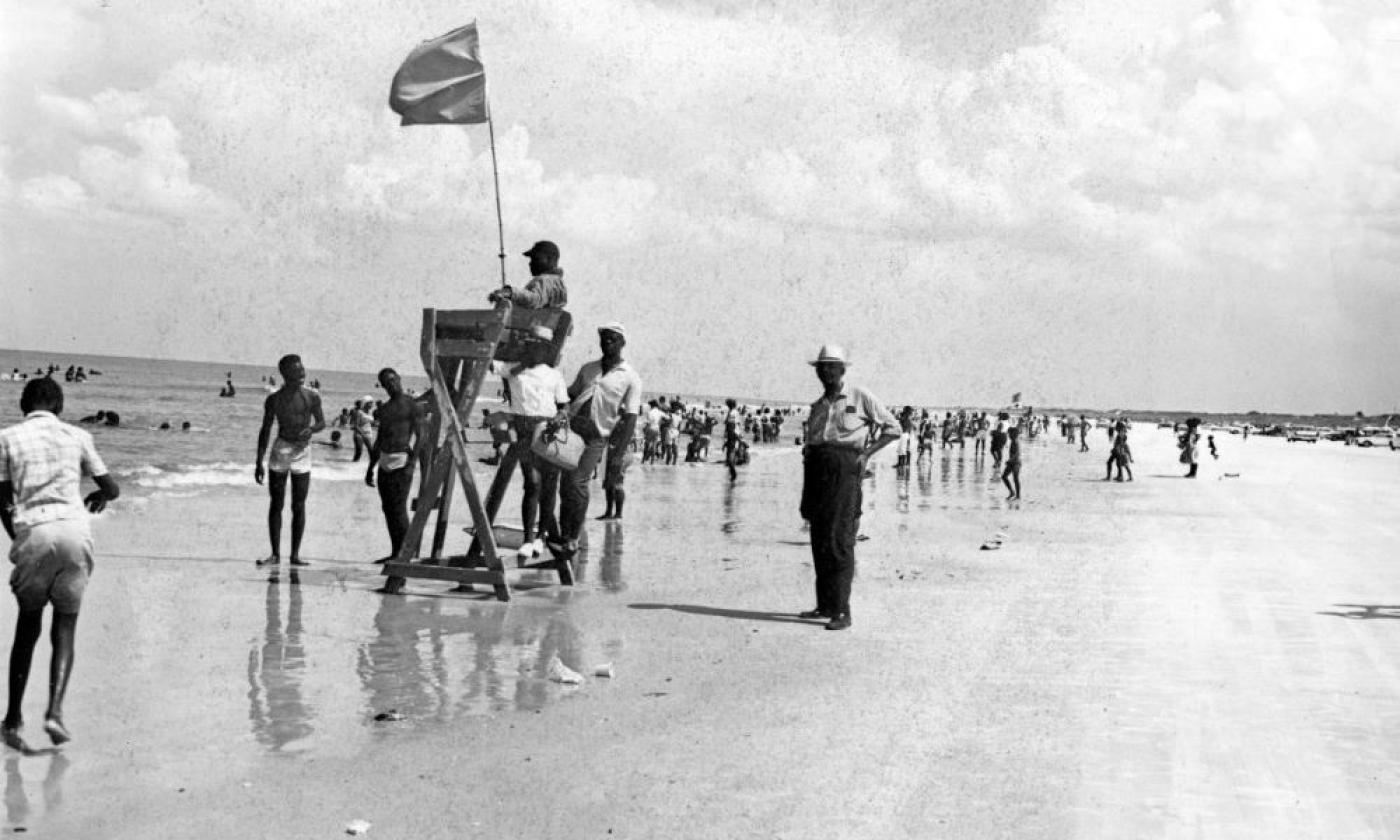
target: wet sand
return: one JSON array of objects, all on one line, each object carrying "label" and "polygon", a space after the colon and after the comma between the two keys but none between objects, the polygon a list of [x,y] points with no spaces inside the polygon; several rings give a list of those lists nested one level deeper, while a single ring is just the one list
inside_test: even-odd
[{"label": "wet sand", "polygon": [[[1025,501],[1015,507],[970,450],[941,453],[907,481],[896,481],[887,451],[867,492],[851,631],[834,634],[792,615],[813,605],[809,552],[796,513],[800,466],[795,448],[763,449],[732,487],[718,465],[634,468],[625,524],[592,523],[579,585],[569,590],[526,575],[510,605],[414,580],[401,597],[382,597],[372,559],[387,548],[374,491],[345,481],[313,484],[305,553],[316,562],[294,585],[286,568],[274,583],[250,561],[265,551],[261,488],[121,504],[96,525],[99,567],[86,599],[67,717],[75,738],[60,754],[6,755],[5,825],[39,837],[335,837],[355,818],[371,822],[370,838],[499,837],[1379,838],[1400,836],[1400,517],[1394,515],[1400,453],[1227,436],[1197,481],[1182,480],[1167,431],[1135,432],[1136,482],[1102,483],[1107,436],[1097,430],[1088,455],[1053,437],[1026,445]],[[544,678],[552,655],[584,673],[611,661],[617,676],[567,688]],[[44,679],[30,685],[27,736],[39,745]],[[1008,535],[999,551],[978,550],[999,529]]]}]

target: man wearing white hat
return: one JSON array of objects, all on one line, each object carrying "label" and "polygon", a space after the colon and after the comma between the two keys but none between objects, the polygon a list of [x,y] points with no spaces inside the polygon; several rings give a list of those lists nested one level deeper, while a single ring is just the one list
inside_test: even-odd
[{"label": "man wearing white hat", "polygon": [[589,501],[589,482],[606,449],[608,455],[603,483],[613,497],[615,517],[620,519],[624,497],[622,483],[626,454],[642,404],[642,380],[621,355],[626,339],[625,327],[613,321],[598,328],[601,359],[584,364],[567,391],[570,398],[570,428],[584,440],[585,447],[576,468],[562,476],[560,488],[560,532],[557,539],[548,539],[547,544],[556,555],[571,556],[576,552]]},{"label": "man wearing white hat", "polygon": [[806,425],[806,444],[804,448],[804,479],[800,510],[810,526],[817,603],[815,609],[799,614],[803,619],[827,618],[827,630],[842,630],[851,627],[850,593],[855,567],[855,547],[862,501],[861,482],[869,457],[900,438],[898,420],[868,390],[844,382],[848,358],[843,347],[827,343],[812,363],[825,394],[811,405]]}]

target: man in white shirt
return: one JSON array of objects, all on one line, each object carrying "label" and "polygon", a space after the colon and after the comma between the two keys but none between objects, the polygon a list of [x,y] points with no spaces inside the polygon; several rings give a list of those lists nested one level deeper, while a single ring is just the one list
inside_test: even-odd
[{"label": "man in white shirt", "polygon": [[648,402],[648,408],[644,415],[643,437],[644,441],[642,464],[654,462],[660,450],[660,425],[663,412],[658,406],[657,402],[654,398]]},{"label": "man in white shirt", "polygon": [[845,630],[851,626],[850,594],[855,568],[855,552],[862,501],[861,480],[870,457],[899,438],[899,423],[886,407],[867,390],[844,381],[848,359],[843,348],[830,344],[823,346],[813,364],[824,393],[810,408],[806,426],[804,454],[804,479],[800,508],[801,516],[809,521],[817,603],[814,609],[798,614],[804,619],[825,618],[827,630]]},{"label": "man in white shirt", "polygon": [[525,559],[541,556],[544,545],[542,534],[557,535],[559,530],[555,515],[555,497],[558,485],[558,470],[533,452],[531,447],[537,427],[551,420],[561,425],[567,422],[568,393],[561,373],[548,362],[554,351],[552,329],[543,325],[533,325],[524,348],[525,357],[521,363],[492,362],[492,371],[508,381],[512,398],[513,425],[516,434],[515,449],[518,456],[523,482],[521,509],[524,539],[518,555]]},{"label": "man in white shirt", "polygon": [[[62,706],[73,664],[76,625],[81,602],[94,563],[89,514],[102,511],[108,501],[118,498],[119,489],[96,450],[91,434],[57,419],[64,406],[61,385],[48,377],[28,381],[20,398],[25,421],[0,431],[0,522],[11,539],[10,558],[14,566],[10,584],[20,608],[10,663],[8,708],[3,723],[3,742],[23,752],[29,749],[18,733],[23,723],[22,705],[35,645],[42,632],[44,606],[54,606],[49,702],[43,727],[55,746],[71,739],[62,719]],[[80,494],[82,474],[92,477],[98,489],[84,499]]]},{"label": "man in white shirt", "polygon": [[560,489],[560,539],[546,542],[552,551],[562,557],[570,557],[576,552],[589,501],[589,482],[606,449],[608,455],[605,467],[604,487],[612,492],[615,512],[620,516],[624,496],[622,482],[626,454],[642,404],[642,380],[621,355],[626,342],[624,326],[613,321],[598,328],[601,358],[583,365],[568,390],[572,402],[570,428],[584,440],[585,447],[577,467],[563,476]]}]

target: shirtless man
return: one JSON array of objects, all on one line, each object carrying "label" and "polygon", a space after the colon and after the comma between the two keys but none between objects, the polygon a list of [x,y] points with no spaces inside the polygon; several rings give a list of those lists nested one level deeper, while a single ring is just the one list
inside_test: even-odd
[{"label": "shirtless man", "polygon": [[389,398],[377,411],[378,433],[369,451],[369,463],[365,476],[365,484],[376,487],[375,472],[378,467],[378,488],[391,546],[390,554],[376,562],[385,562],[398,556],[409,526],[408,500],[413,478],[415,444],[421,433],[424,413],[421,405],[405,393],[398,373],[393,368],[383,368],[377,378]]},{"label": "shirtless man", "polygon": [[[319,394],[303,385],[306,379],[305,370],[299,356],[292,354],[283,357],[277,364],[285,384],[266,398],[263,417],[259,433],[254,476],[260,486],[265,476],[263,457],[268,453],[269,487],[270,502],[268,520],[271,555],[257,562],[260,566],[280,563],[280,541],[283,505],[289,476],[292,484],[292,528],[290,564],[296,566],[308,565],[299,554],[305,523],[305,503],[310,481],[310,443],[312,436],[326,427]],[[278,422],[278,432],[269,454],[268,446],[274,419]]]}]

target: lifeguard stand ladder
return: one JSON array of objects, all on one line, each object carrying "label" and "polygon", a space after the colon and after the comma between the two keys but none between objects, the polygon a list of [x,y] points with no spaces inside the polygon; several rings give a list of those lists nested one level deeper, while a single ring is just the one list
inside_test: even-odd
[{"label": "lifeguard stand ladder", "polygon": [[[384,565],[384,593],[399,593],[409,577],[454,581],[468,591],[476,583],[491,585],[500,601],[510,600],[507,571],[500,554],[502,534],[494,526],[494,520],[518,461],[513,447],[502,457],[484,506],[474,479],[466,446],[466,429],[492,359],[510,363],[521,360],[524,338],[534,324],[552,328],[554,352],[551,362],[556,364],[571,329],[571,315],[561,309],[518,309],[503,301],[493,310],[423,310],[421,357],[431,384],[436,419],[430,434],[434,447],[428,468],[421,480],[414,513],[400,551]],[[474,538],[467,554],[443,557],[455,477],[461,481],[471,515]],[[553,569],[563,585],[573,585],[574,571],[570,560],[553,558],[517,567]],[[438,512],[429,556],[420,557],[422,541],[431,511]]]}]

